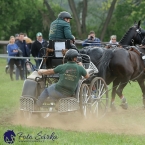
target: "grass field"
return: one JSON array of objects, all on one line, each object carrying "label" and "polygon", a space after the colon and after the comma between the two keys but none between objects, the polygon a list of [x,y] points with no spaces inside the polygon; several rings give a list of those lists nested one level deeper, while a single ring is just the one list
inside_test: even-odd
[{"label": "grass field", "polygon": [[[14,145],[60,145],[145,145],[145,110],[142,109],[142,94],[140,88],[136,82],[129,84],[124,90],[124,94],[128,100],[129,108],[128,110],[122,110],[119,105],[120,101],[117,96],[116,99],[117,112],[113,113],[109,110],[108,114],[104,118],[100,120],[93,119],[87,120],[79,117],[74,114],[67,115],[59,117],[54,117],[50,119],[46,119],[36,118],[31,122],[26,122],[22,120],[18,112],[19,108],[19,98],[21,95],[23,85],[23,81],[10,81],[9,74],[6,74],[4,70],[5,70],[6,60],[4,59],[0,59],[0,68],[1,72],[0,79],[0,145],[6,145],[3,138],[4,133],[8,130],[13,130],[16,135]],[[21,141],[27,140],[27,142],[23,142]]]}]

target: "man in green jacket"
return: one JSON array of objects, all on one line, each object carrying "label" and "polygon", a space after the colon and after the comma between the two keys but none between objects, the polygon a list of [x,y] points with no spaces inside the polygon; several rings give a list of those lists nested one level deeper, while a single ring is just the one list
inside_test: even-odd
[{"label": "man in green jacket", "polygon": [[[75,39],[71,32],[70,19],[71,21],[72,17],[71,14],[65,11],[62,11],[64,12],[60,12],[58,15],[58,18],[54,21],[51,23],[49,34],[49,40],[55,40],[66,39],[70,39],[74,44]],[[77,49],[75,45],[71,44],[71,48],[73,49]]]}]

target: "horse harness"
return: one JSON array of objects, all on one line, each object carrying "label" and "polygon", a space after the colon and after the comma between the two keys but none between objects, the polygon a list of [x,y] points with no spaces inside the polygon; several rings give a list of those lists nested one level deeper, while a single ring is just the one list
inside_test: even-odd
[{"label": "horse harness", "polygon": [[[131,46],[129,50],[128,51],[128,52],[132,51],[136,53],[140,56],[143,61],[144,65],[144,74],[145,72],[145,59],[142,58],[143,54],[136,48],[138,47],[132,46]],[[144,46],[143,48],[145,48]]]},{"label": "horse harness", "polygon": [[[135,31],[137,32],[135,36],[132,38],[134,38],[138,33],[141,39],[142,41],[144,37],[143,36],[140,30],[138,29]],[[134,39],[132,39],[131,38],[131,42],[134,47],[135,43],[134,45]]]}]

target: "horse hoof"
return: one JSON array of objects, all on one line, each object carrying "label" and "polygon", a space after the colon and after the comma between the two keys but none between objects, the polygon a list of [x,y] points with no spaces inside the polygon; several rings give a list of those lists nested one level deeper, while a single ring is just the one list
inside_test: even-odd
[{"label": "horse hoof", "polygon": [[126,99],[127,98],[123,98],[122,101],[121,105],[120,105],[123,109],[127,110],[128,106]]},{"label": "horse hoof", "polygon": [[127,110],[128,108],[128,104],[127,103],[123,103],[120,105],[123,109]]}]

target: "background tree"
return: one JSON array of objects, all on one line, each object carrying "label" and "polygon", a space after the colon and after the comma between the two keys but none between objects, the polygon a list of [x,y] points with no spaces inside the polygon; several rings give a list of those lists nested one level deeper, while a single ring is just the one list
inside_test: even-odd
[{"label": "background tree", "polygon": [[141,1],[140,4],[136,5],[136,2],[133,0],[124,1],[120,0],[117,4],[115,9],[111,20],[106,32],[106,34],[103,40],[105,41],[109,41],[110,37],[112,34],[116,34],[117,36],[118,41],[121,40],[121,39],[127,30],[133,25],[135,21],[138,22],[136,21],[142,20],[142,22],[141,27],[145,29],[145,15],[143,11],[144,11],[145,3],[144,1]]},{"label": "background tree", "polygon": [[112,17],[115,6],[117,0],[113,0],[110,7],[105,21],[103,25],[103,27],[101,33],[100,39],[103,40],[104,36],[106,32],[106,30]]},{"label": "background tree", "polygon": [[76,39],[85,39],[88,35],[89,30],[95,30],[97,37],[102,39],[102,41],[109,41],[111,35],[116,34],[119,41],[131,25],[133,25],[135,21],[142,20],[142,27],[145,28],[145,12],[144,14],[145,1],[137,0],[126,0],[128,1],[120,0],[22,0],[20,1],[16,0],[10,1],[12,0],[0,0],[0,40],[8,40],[11,35],[22,32],[26,32],[32,39],[36,39],[36,33],[40,31],[42,32],[45,39],[48,39],[48,35],[50,26],[50,24],[53,20],[57,18],[59,12],[64,10],[69,12],[72,14],[73,18],[71,22],[72,32],[74,36],[75,34]]},{"label": "background tree", "polygon": [[69,5],[74,17],[77,27],[78,35],[81,37],[85,32],[86,34],[86,23],[87,9],[87,2],[89,1],[85,0],[81,1],[78,3],[79,7],[79,12],[78,9],[76,7],[74,0],[68,0]]},{"label": "background tree", "polygon": [[[6,0],[0,0],[1,3],[0,8],[1,13],[0,18],[1,23],[0,26],[0,35],[1,39],[9,39],[9,36],[16,34],[16,33],[25,32],[32,37],[34,37],[35,34],[32,34],[43,29],[41,16],[37,11],[33,5],[32,1],[26,0],[16,1],[18,0],[12,0],[14,1],[9,0],[5,1]],[[35,4],[36,3],[38,2],[40,5],[40,1],[39,0],[35,0]]]}]

